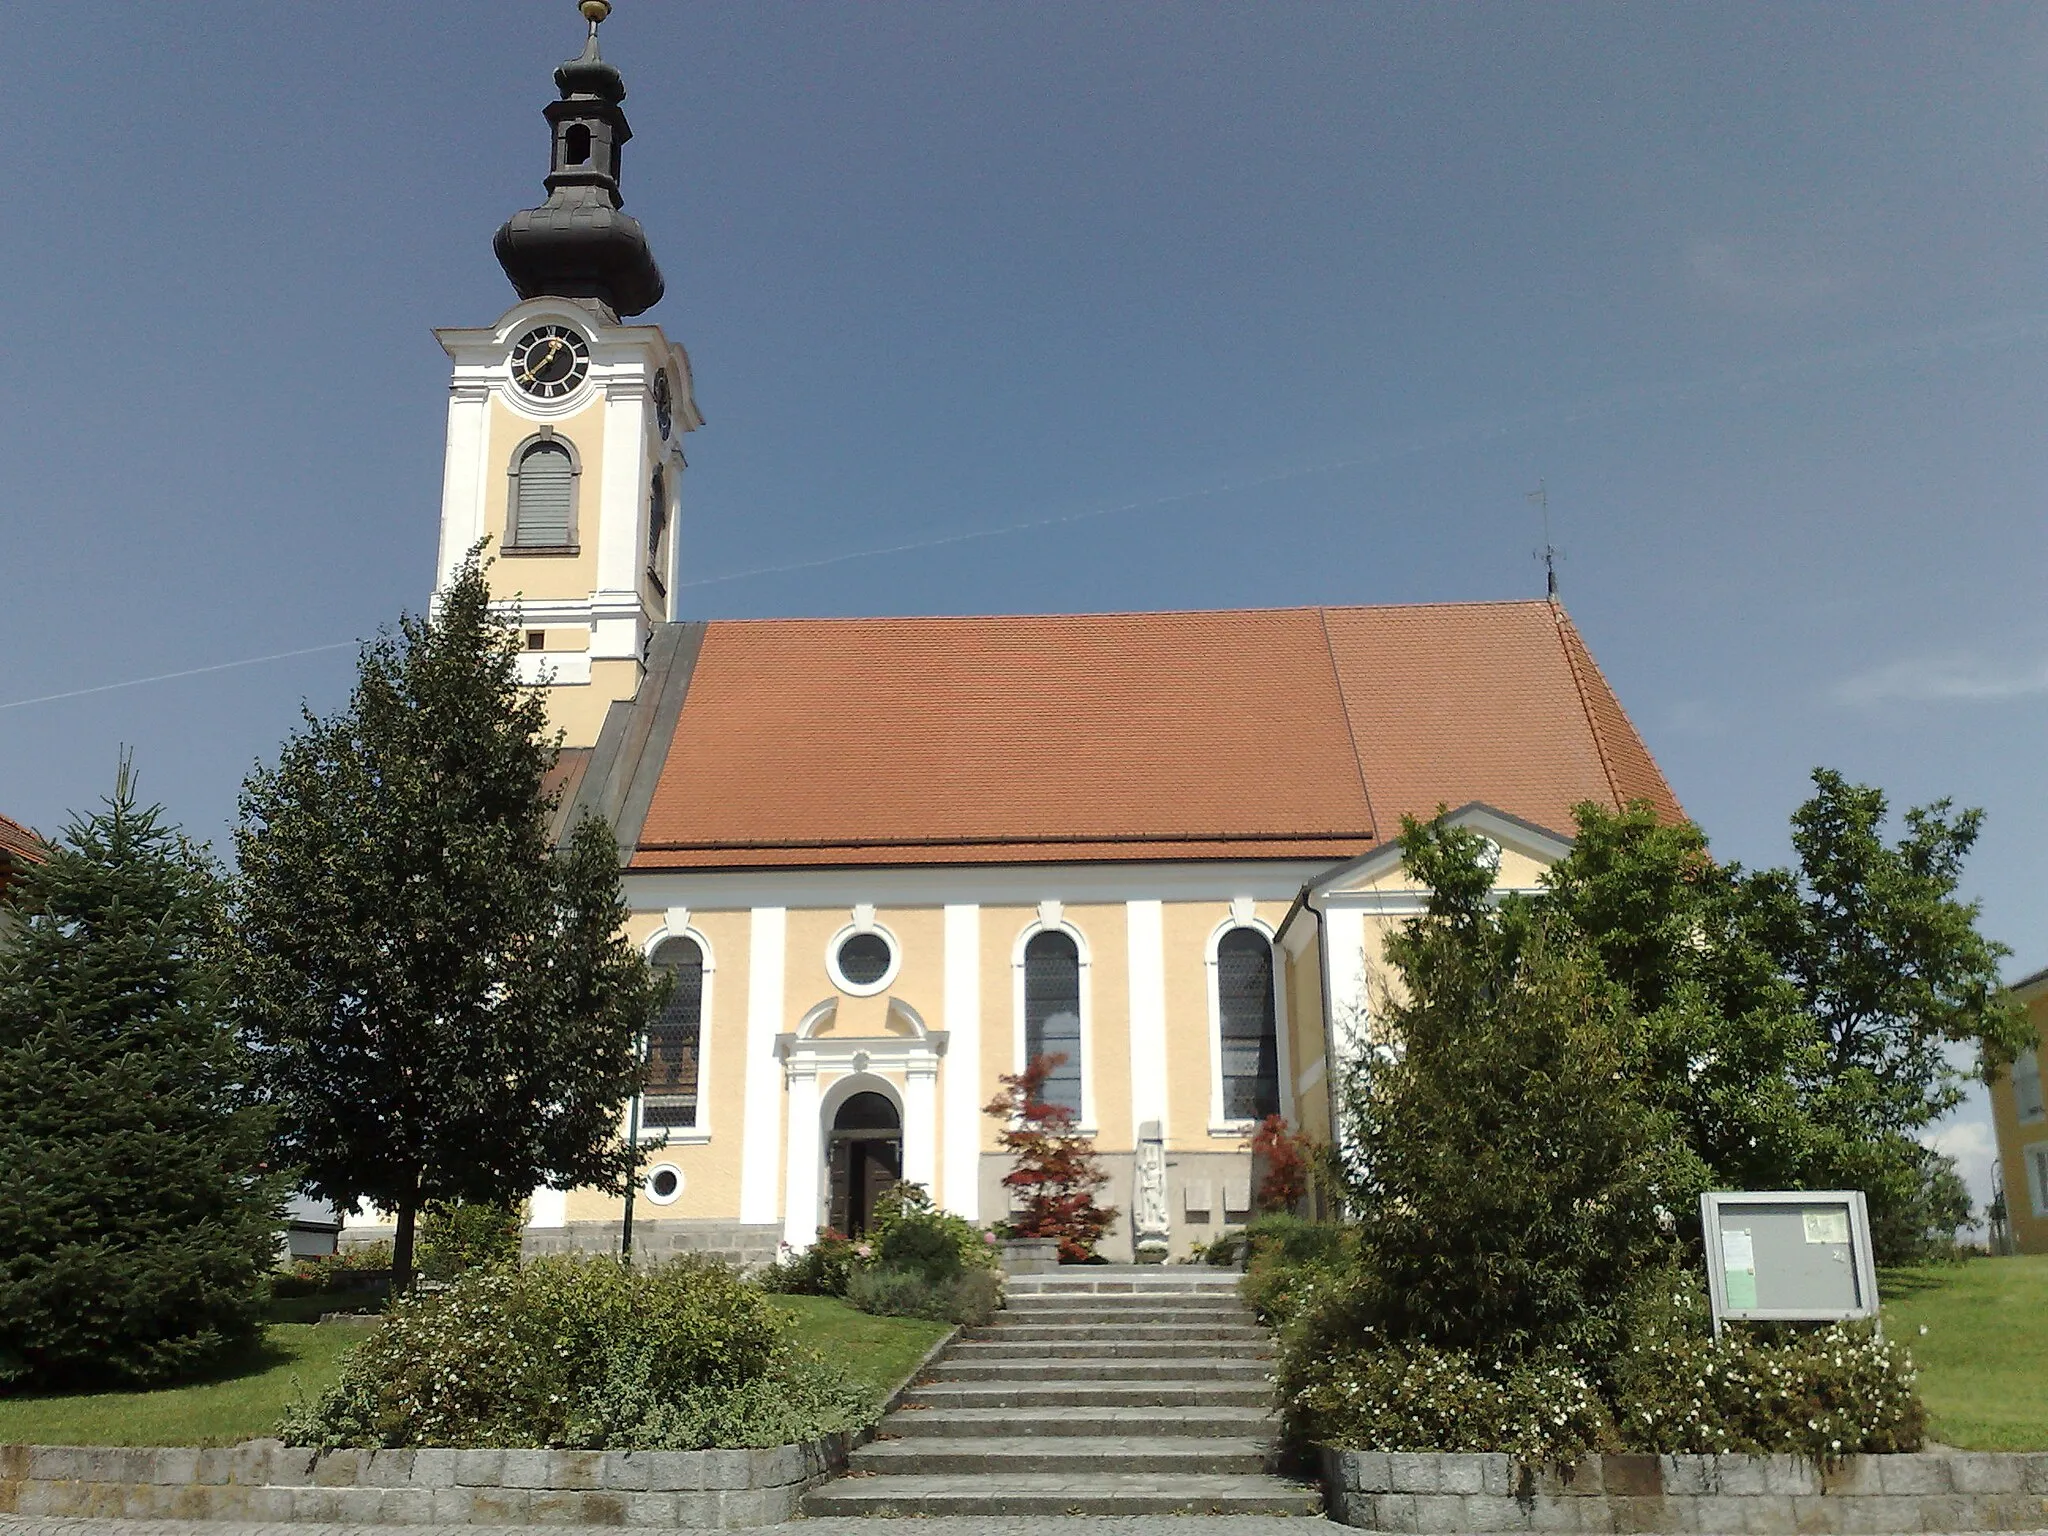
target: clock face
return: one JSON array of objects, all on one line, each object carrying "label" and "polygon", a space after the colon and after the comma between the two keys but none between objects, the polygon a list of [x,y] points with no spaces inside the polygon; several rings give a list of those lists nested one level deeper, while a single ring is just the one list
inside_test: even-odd
[{"label": "clock face", "polygon": [[672,425],[672,395],[668,376],[664,370],[657,373],[653,387],[653,397],[660,436],[665,440],[670,436]]},{"label": "clock face", "polygon": [[587,344],[581,335],[566,326],[551,324],[538,326],[519,339],[513,350],[510,364],[513,381],[523,392],[542,400],[559,399],[574,389],[586,378],[590,364]]}]

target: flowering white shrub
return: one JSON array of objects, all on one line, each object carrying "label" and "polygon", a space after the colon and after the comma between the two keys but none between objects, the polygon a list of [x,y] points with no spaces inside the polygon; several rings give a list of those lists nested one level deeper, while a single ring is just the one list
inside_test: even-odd
[{"label": "flowering white shrub", "polygon": [[474,1271],[439,1293],[414,1295],[400,1303],[380,1330],[351,1353],[337,1382],[315,1400],[293,1402],[278,1431],[290,1443],[313,1446],[473,1446],[680,1449],[774,1445],[859,1425],[873,1412],[864,1392],[792,1341],[789,1324],[759,1291],[719,1264],[685,1261],[632,1270],[609,1258],[555,1257],[527,1265]]},{"label": "flowering white shrub", "polygon": [[1924,1437],[1924,1410],[1915,1390],[1915,1370],[1904,1347],[1878,1339],[1868,1326],[1842,1324],[1813,1332],[1789,1332],[1778,1341],[1753,1339],[1731,1330],[1718,1340],[1668,1334],[1632,1345],[1615,1364],[1617,1424],[1622,1438],[1632,1449],[1663,1452],[1796,1452],[1824,1459],[1858,1453],[1916,1451]]},{"label": "flowering white shrub", "polygon": [[1593,1380],[1568,1360],[1479,1363],[1463,1352],[1387,1344],[1324,1360],[1293,1388],[1283,1406],[1293,1434],[1309,1442],[1355,1448],[1413,1451],[1508,1452],[1529,1463],[1568,1463],[1609,1440],[1609,1415]]}]

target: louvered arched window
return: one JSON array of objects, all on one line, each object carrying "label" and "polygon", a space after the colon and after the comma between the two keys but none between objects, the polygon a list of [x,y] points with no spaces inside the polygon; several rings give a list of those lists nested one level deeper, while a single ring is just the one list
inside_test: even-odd
[{"label": "louvered arched window", "polygon": [[650,962],[674,978],[670,997],[648,1035],[648,1070],[641,1123],[652,1128],[694,1128],[698,1123],[699,1071],[705,967],[703,950],[693,938],[677,937],[664,940],[654,951]]},{"label": "louvered arched window", "polygon": [[1082,1079],[1079,950],[1071,934],[1048,929],[1031,937],[1024,951],[1025,1046],[1027,1059],[1056,1055],[1066,1058],[1049,1075],[1042,1090],[1044,1101],[1069,1108],[1078,1117],[1082,1111]]},{"label": "louvered arched window", "polygon": [[578,466],[567,440],[545,435],[521,447],[513,469],[508,547],[526,549],[560,549],[575,545],[575,495]]},{"label": "louvered arched window", "polygon": [[1280,1111],[1280,1104],[1273,958],[1270,941],[1257,928],[1237,927],[1222,936],[1217,945],[1216,970],[1224,1116],[1230,1120],[1257,1120]]}]

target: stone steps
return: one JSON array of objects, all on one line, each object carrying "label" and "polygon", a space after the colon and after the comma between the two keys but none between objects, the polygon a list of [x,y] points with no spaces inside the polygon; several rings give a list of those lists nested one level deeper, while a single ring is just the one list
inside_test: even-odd
[{"label": "stone steps", "polygon": [[885,1432],[905,1438],[1060,1437],[1100,1437],[1116,1439],[1138,1436],[1237,1437],[1273,1435],[1275,1425],[1269,1408],[1234,1406],[1181,1407],[1168,1416],[1155,1407],[1088,1407],[1031,1408],[979,1407],[897,1411],[884,1421]]},{"label": "stone steps", "polygon": [[899,1474],[988,1474],[1093,1472],[1111,1463],[1116,1471],[1251,1475],[1265,1471],[1274,1451],[1269,1439],[1257,1436],[1134,1435],[1121,1437],[1033,1436],[1018,1444],[986,1437],[879,1439],[854,1451],[849,1467],[856,1473]]},{"label": "stone steps", "polygon": [[1058,1339],[1039,1342],[1017,1342],[1002,1336],[955,1342],[947,1356],[948,1362],[1025,1360],[1038,1362],[1068,1359],[1119,1360],[1224,1359],[1267,1360],[1272,1356],[1268,1340],[1261,1336],[1242,1339],[1220,1340],[1198,1337],[1174,1340]]},{"label": "stone steps", "polygon": [[945,1382],[914,1387],[904,1400],[905,1405],[935,1408],[1145,1407],[1234,1406],[1265,1408],[1271,1403],[1272,1387],[1263,1379],[1248,1382],[1171,1380],[1138,1382],[1044,1379],[1029,1383]]},{"label": "stone steps", "polygon": [[1103,1341],[1164,1342],[1219,1340],[1268,1342],[1266,1332],[1252,1323],[1214,1324],[1142,1323],[1015,1322],[967,1330],[963,1337],[970,1341],[1033,1342]]},{"label": "stone steps", "polygon": [[1236,1276],[1223,1272],[1114,1269],[1105,1266],[1013,1279],[999,1320],[972,1331],[910,1388],[873,1441],[853,1453],[848,1476],[807,1494],[803,1508],[812,1516],[1309,1515],[1321,1506],[1317,1489],[1267,1474],[1277,1454],[1269,1339],[1236,1294]]},{"label": "stone steps", "polygon": [[1056,1376],[1061,1382],[1150,1381],[1207,1382],[1225,1380],[1266,1382],[1270,1363],[1254,1358],[1232,1358],[1212,1356],[1156,1359],[1124,1358],[981,1359],[949,1359],[929,1369],[928,1376],[934,1382],[977,1381],[989,1383],[1040,1382]]},{"label": "stone steps", "polygon": [[812,1491],[805,1499],[805,1514],[879,1516],[962,1515],[1031,1516],[1066,1515],[1119,1516],[1185,1514],[1310,1515],[1320,1509],[1320,1496],[1314,1489],[1264,1475],[1117,1472],[1082,1475],[1040,1472],[989,1477],[930,1475],[895,1475],[843,1478]]}]

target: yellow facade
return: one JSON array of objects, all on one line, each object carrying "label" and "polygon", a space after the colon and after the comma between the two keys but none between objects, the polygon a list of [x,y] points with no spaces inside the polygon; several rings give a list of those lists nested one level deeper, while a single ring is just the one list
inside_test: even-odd
[{"label": "yellow facade", "polygon": [[2040,973],[2013,988],[2035,1032],[2035,1049],[1992,1084],[1990,1097],[2008,1215],[2019,1252],[2048,1254],[2048,1107],[2043,1103],[2042,1061],[2048,1058],[2048,973]]}]

